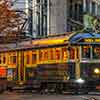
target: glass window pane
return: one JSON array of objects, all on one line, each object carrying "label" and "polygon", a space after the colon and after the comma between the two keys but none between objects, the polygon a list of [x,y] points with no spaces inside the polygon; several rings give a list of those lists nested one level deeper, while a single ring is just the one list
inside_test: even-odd
[{"label": "glass window pane", "polygon": [[88,46],[83,46],[82,49],[81,53],[82,51],[82,58],[88,58],[89,60],[90,56],[90,47]]},{"label": "glass window pane", "polygon": [[90,12],[90,0],[86,0],[86,12]]},{"label": "glass window pane", "polygon": [[60,55],[61,48],[60,50],[60,48],[56,48],[56,60],[60,60],[61,53]]},{"label": "glass window pane", "polygon": [[48,61],[48,50],[44,50],[44,61]]},{"label": "glass window pane", "polygon": [[50,60],[54,60],[54,49],[51,48],[50,51]]},{"label": "glass window pane", "polygon": [[95,15],[96,3],[94,2],[92,2],[92,14]]},{"label": "glass window pane", "polygon": [[[97,79],[100,79],[100,73],[98,73],[100,70],[100,63],[82,63],[81,66],[81,77],[85,79],[95,79],[93,80]],[[96,70],[98,71],[95,71]]]},{"label": "glass window pane", "polygon": [[97,15],[100,16],[100,5],[97,5]]},{"label": "glass window pane", "polygon": [[[16,56],[10,56],[10,60],[11,64],[16,64]],[[3,62],[4,62],[4,61],[3,60]]]},{"label": "glass window pane", "polygon": [[32,64],[35,64],[37,60],[37,54],[32,54]]},{"label": "glass window pane", "polygon": [[93,47],[93,58],[96,59],[100,59],[100,47]]},{"label": "glass window pane", "polygon": [[13,63],[16,64],[16,56],[13,56]]},{"label": "glass window pane", "polygon": [[69,59],[75,59],[75,49],[70,47],[69,55]]},{"label": "glass window pane", "polygon": [[39,61],[43,61],[43,50],[40,50],[39,53]]},{"label": "glass window pane", "polygon": [[66,61],[68,57],[67,50],[65,46],[63,49],[62,47],[62,60]]},{"label": "glass window pane", "polygon": [[29,55],[26,55],[26,63],[29,64],[30,62]]},{"label": "glass window pane", "polygon": [[0,65],[2,62],[2,58],[0,54]]},{"label": "glass window pane", "polygon": [[3,64],[7,63],[6,62],[6,58],[7,57],[3,56]]}]

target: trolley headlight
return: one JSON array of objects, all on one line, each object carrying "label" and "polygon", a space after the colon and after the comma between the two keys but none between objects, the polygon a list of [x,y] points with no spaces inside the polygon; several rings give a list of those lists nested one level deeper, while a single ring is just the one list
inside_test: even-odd
[{"label": "trolley headlight", "polygon": [[95,68],[94,71],[95,74],[100,74],[100,70],[97,68]]},{"label": "trolley headlight", "polygon": [[81,78],[79,79],[77,79],[76,82],[82,84],[86,81]]}]

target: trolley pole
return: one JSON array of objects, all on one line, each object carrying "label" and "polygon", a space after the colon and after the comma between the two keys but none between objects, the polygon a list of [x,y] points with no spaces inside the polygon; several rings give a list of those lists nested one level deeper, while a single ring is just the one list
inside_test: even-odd
[{"label": "trolley pole", "polygon": [[[76,74],[76,79],[79,79],[80,77],[80,47],[78,47],[77,49],[76,47],[75,54],[75,58],[76,66],[75,70]],[[78,56],[79,54],[79,58]]]}]

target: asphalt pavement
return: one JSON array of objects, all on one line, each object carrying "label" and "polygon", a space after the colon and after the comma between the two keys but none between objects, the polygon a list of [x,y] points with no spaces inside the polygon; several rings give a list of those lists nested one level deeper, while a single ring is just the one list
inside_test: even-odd
[{"label": "asphalt pavement", "polygon": [[93,94],[85,95],[65,95],[51,94],[42,94],[44,95],[39,94],[27,93],[23,93],[9,92],[4,92],[6,93],[0,94],[0,100],[90,100],[89,98],[92,98],[91,100],[95,100],[93,99],[94,97],[96,100],[100,100],[100,95],[98,94],[91,95]]}]

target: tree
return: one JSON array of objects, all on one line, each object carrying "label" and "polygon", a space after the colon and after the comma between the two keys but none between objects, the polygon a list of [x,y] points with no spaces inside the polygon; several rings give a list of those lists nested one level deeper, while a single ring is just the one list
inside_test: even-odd
[{"label": "tree", "polygon": [[20,11],[16,11],[11,8],[10,3],[8,0],[0,0],[0,36],[3,40],[4,41],[2,42],[15,40],[21,37],[22,36],[21,31],[22,33],[22,27],[25,22],[25,19],[23,15],[25,14],[23,13],[24,14],[20,14]]}]

